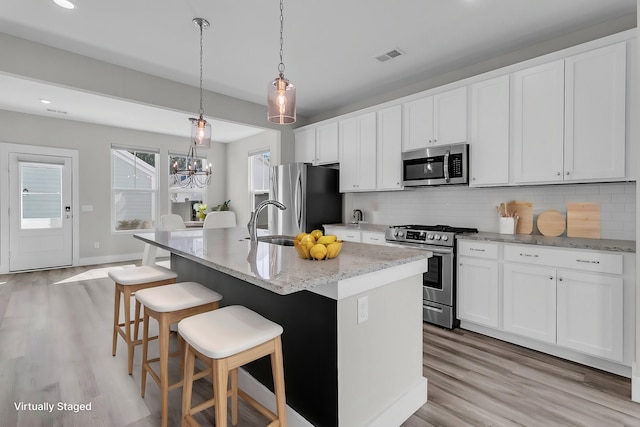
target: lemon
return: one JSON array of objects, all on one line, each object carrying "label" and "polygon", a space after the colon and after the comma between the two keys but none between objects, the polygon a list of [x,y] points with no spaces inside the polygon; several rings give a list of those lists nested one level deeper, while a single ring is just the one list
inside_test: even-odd
[{"label": "lemon", "polygon": [[304,236],[308,234],[308,233],[303,232],[298,234],[297,234],[294,240],[296,240],[300,241]]},{"label": "lemon", "polygon": [[308,242],[315,244],[316,240],[314,236],[310,234],[306,234],[300,239],[300,243],[302,244],[306,244]]},{"label": "lemon", "polygon": [[318,229],[315,229],[310,233],[316,240],[323,236],[323,232],[322,231]]},{"label": "lemon", "polygon": [[321,236],[321,237],[317,239],[317,243],[327,245],[336,241],[337,237],[334,235],[327,235],[325,236]]},{"label": "lemon", "polygon": [[327,248],[325,245],[321,244],[317,244],[310,248],[310,254],[314,259],[321,260],[325,258],[327,254]]}]

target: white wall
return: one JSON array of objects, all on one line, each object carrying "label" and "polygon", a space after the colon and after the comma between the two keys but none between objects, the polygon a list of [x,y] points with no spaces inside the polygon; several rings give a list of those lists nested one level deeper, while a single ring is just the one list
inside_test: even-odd
[{"label": "white wall", "polygon": [[[496,208],[500,203],[512,200],[532,201],[534,208],[534,216],[545,210],[554,209],[566,215],[566,205],[570,202],[595,202],[601,204],[601,220],[602,238],[635,240],[636,226],[636,183],[612,183],[610,184],[584,184],[541,186],[486,188],[472,188],[464,186],[443,186],[393,192],[359,193],[352,193],[345,196],[345,218],[349,221],[351,211],[356,208],[363,210],[367,221],[390,225],[411,224],[442,224],[466,227],[475,227],[482,231],[498,232],[498,219]],[[534,229],[535,235],[540,233]]]},{"label": "white wall", "polygon": [[242,225],[246,224],[249,219],[251,210],[249,202],[248,183],[249,174],[248,165],[248,160],[249,154],[262,149],[269,149],[271,154],[271,165],[277,165],[281,163],[281,150],[279,142],[279,133],[275,131],[268,131],[261,134],[256,135],[240,140],[228,145],[226,155],[226,161],[228,165],[228,169],[226,183],[226,190],[227,198],[231,200],[230,207],[236,214],[237,224]]}]

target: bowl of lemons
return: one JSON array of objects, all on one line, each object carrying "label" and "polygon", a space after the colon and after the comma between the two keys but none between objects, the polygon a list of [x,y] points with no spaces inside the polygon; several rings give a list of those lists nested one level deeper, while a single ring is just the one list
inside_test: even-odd
[{"label": "bowl of lemons", "polygon": [[313,260],[323,260],[336,258],[342,249],[342,241],[337,239],[336,235],[323,235],[322,231],[316,229],[309,233],[299,233],[294,240],[294,246],[298,254],[301,258]]}]

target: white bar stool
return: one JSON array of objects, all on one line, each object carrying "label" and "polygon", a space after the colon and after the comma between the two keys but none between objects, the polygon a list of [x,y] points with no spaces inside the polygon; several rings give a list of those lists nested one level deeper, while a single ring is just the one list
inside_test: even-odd
[{"label": "white bar stool", "polygon": [[[117,337],[119,333],[126,343],[128,352],[128,374],[132,375],[134,351],[135,346],[141,344],[142,340],[138,340],[138,333],[140,317],[140,305],[136,300],[135,307],[135,313],[134,320],[130,320],[130,304],[131,298],[138,291],[143,289],[171,284],[176,282],[177,274],[171,270],[158,266],[141,266],[139,267],[112,270],[108,274],[115,284],[112,355],[115,356],[117,347]],[[121,295],[123,296],[124,322],[120,323],[119,319],[120,315],[120,303]],[[134,331],[132,336],[131,332],[131,324],[134,323]]]},{"label": "white bar stool", "polygon": [[[224,307],[214,311],[190,317],[181,321],[178,326],[179,333],[186,342],[182,412],[183,426],[192,425],[199,425],[192,415],[210,407],[215,406],[215,427],[227,427],[227,397],[231,397],[232,424],[237,425],[237,399],[238,395],[272,421],[268,427],[286,427],[286,403],[281,338],[283,327],[244,307],[235,305]],[[277,416],[237,387],[237,369],[241,366],[270,354],[277,414]],[[195,356],[210,363],[213,374],[213,398],[194,407],[191,406]],[[230,375],[232,388],[227,390]]]},{"label": "white bar stool", "polygon": [[[217,309],[222,296],[218,293],[196,282],[183,282],[164,286],[141,290],[136,293],[136,300],[144,306],[144,324],[142,346],[141,396],[144,397],[146,386],[146,377],[147,371],[161,389],[162,427],[166,427],[168,418],[168,392],[182,386],[182,380],[170,385],[168,371],[170,325],[191,316]],[[159,323],[159,358],[148,359],[149,321],[150,316]],[[180,371],[182,375],[184,358],[183,343],[182,338],[178,337],[180,362]],[[150,364],[160,361],[159,375],[152,368]],[[199,378],[209,374],[210,370],[197,373]]]}]

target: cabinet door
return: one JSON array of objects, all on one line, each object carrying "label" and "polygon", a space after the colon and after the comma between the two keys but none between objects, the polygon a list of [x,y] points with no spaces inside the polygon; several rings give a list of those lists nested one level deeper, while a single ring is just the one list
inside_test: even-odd
[{"label": "cabinet door", "polygon": [[370,191],[376,189],[377,170],[376,159],[377,142],[376,133],[376,112],[371,112],[358,117],[359,163],[359,173],[357,191]]},{"label": "cabinet door", "polygon": [[470,186],[509,184],[509,157],[510,79],[509,75],[499,77],[471,85],[471,124],[470,137],[471,175]]},{"label": "cabinet door", "polygon": [[359,231],[350,230],[346,229],[337,229],[335,233],[336,237],[337,235],[337,240],[341,240],[351,242],[361,242],[361,232]]},{"label": "cabinet door", "polygon": [[504,263],[503,295],[504,329],[513,333],[552,343],[556,343],[556,278],[555,269]]},{"label": "cabinet door", "polygon": [[376,245],[385,245],[386,240],[385,239],[385,233],[378,232],[362,231],[361,234],[361,242]]},{"label": "cabinet door", "polygon": [[387,190],[402,189],[402,164],[401,153],[402,149],[401,145],[402,137],[402,113],[400,104],[387,108],[383,109],[377,112],[377,189],[380,190]]},{"label": "cabinet door", "polygon": [[620,178],[625,177],[625,106],[626,84],[626,42],[616,44],[587,52],[566,59],[566,76],[564,176],[564,180],[574,180]]},{"label": "cabinet door", "polygon": [[433,100],[434,120],[432,145],[444,145],[467,142],[467,86],[434,95]]},{"label": "cabinet door", "polygon": [[433,117],[433,97],[431,96],[411,101],[403,104],[403,120],[404,132],[402,146],[402,151],[408,151],[427,147],[433,143],[434,128]]},{"label": "cabinet door", "polygon": [[492,261],[460,256],[458,260],[457,281],[457,298],[458,302],[457,315],[459,319],[496,328],[498,327],[499,301],[498,265],[496,261]]},{"label": "cabinet door", "polygon": [[315,149],[316,145],[315,132],[315,128],[306,129],[295,134],[295,150],[294,157],[296,162],[311,163],[315,163]]},{"label": "cabinet door", "polygon": [[564,98],[564,60],[559,60],[513,73],[514,85],[513,145],[514,155],[514,178],[516,183],[563,181]]},{"label": "cabinet door", "polygon": [[335,122],[316,127],[316,164],[330,164],[338,162],[339,154],[339,146],[338,123]]},{"label": "cabinet door", "polygon": [[345,192],[356,191],[358,182],[359,153],[358,130],[358,122],[356,118],[345,119],[339,122],[339,145],[340,149],[339,156],[340,166],[339,173],[340,183],[339,181],[340,192]]},{"label": "cabinet door", "polygon": [[563,270],[559,270],[557,286],[557,343],[561,345],[581,352],[622,362],[623,358],[623,282],[622,278]]}]

